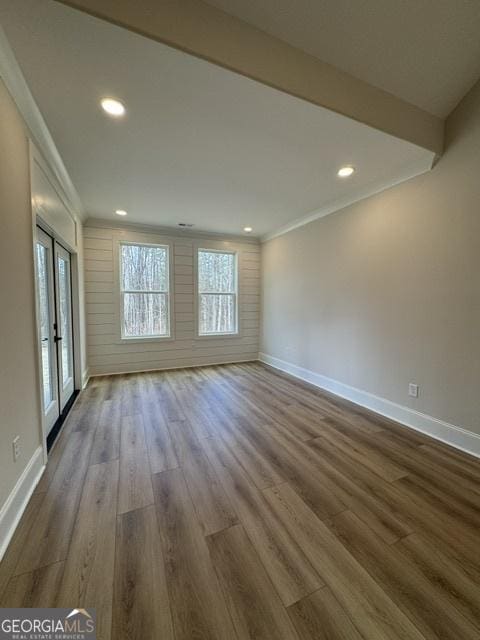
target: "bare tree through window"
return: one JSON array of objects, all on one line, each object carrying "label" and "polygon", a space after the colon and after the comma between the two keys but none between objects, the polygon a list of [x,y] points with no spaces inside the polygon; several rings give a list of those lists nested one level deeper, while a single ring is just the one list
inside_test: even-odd
[{"label": "bare tree through window", "polygon": [[198,249],[198,280],[199,334],[204,335],[237,333],[237,257],[235,253]]},{"label": "bare tree through window", "polygon": [[170,336],[169,315],[169,272],[168,247],[157,245],[121,244],[120,249],[122,311],[123,315],[122,328],[122,338],[166,337]]}]

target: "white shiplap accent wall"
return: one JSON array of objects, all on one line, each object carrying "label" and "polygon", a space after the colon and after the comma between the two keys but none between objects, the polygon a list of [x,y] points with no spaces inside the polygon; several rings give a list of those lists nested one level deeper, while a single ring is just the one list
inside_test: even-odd
[{"label": "white shiplap accent wall", "polygon": [[[93,375],[160,369],[239,361],[258,359],[260,312],[260,245],[252,242],[195,237],[191,235],[170,236],[138,230],[89,226],[84,226],[85,285],[89,373]],[[119,239],[137,242],[154,242],[170,244],[172,253],[173,289],[171,293],[173,340],[126,343],[120,341],[118,322],[117,268],[118,258],[116,254]],[[196,338],[195,313],[195,251],[198,246],[206,248],[223,248],[238,251],[239,281],[239,336]]]}]

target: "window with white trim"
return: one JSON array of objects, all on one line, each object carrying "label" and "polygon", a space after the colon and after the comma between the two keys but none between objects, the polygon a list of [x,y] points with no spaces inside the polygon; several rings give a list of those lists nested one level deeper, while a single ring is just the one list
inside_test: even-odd
[{"label": "window with white trim", "polygon": [[170,336],[169,263],[169,247],[162,245],[127,243],[120,243],[119,250],[120,276],[121,332],[122,339],[161,338]]},{"label": "window with white trim", "polygon": [[237,255],[233,252],[227,252],[205,249],[198,249],[197,259],[198,271],[198,332],[200,336],[234,334],[238,333],[237,308]]}]

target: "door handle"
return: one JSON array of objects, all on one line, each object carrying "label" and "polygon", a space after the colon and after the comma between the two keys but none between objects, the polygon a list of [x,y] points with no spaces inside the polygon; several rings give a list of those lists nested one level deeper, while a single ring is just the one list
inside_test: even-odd
[{"label": "door handle", "polygon": [[43,337],[41,341],[44,342],[48,341],[50,339],[47,337],[44,338]]},{"label": "door handle", "polygon": [[62,339],[62,337],[60,336],[55,336],[54,339],[55,342],[61,341]]}]

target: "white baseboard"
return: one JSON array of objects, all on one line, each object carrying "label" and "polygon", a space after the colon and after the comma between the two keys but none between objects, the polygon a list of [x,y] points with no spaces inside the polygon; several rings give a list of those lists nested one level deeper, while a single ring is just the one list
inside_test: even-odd
[{"label": "white baseboard", "polygon": [[140,373],[151,373],[164,371],[197,368],[226,365],[231,364],[239,364],[257,361],[257,358],[248,358],[244,359],[218,362],[203,363],[201,364],[196,363],[194,364],[185,364],[173,367],[171,366],[165,367],[143,368],[127,371],[114,371],[99,373],[91,373],[88,378],[100,377],[114,375],[122,375]]},{"label": "white baseboard", "polygon": [[0,561],[5,552],[19,522],[31,496],[45,468],[43,460],[43,449],[40,445],[34,453],[0,511]]},{"label": "white baseboard", "polygon": [[370,393],[350,386],[330,378],[264,353],[259,353],[259,360],[262,362],[323,389],[411,428],[477,457],[480,457],[480,435],[428,415],[398,404]]},{"label": "white baseboard", "polygon": [[87,369],[83,372],[82,377],[82,390],[85,389],[88,383],[90,377],[89,373],[89,369]]}]

